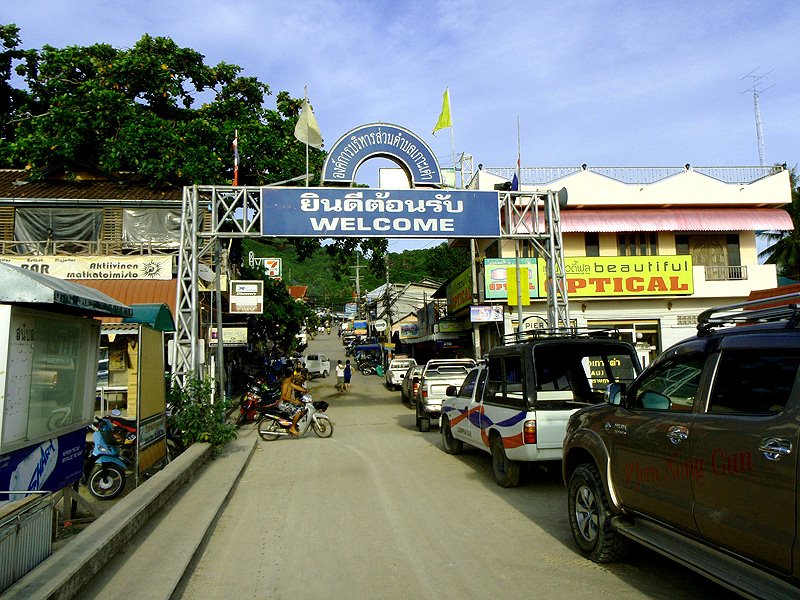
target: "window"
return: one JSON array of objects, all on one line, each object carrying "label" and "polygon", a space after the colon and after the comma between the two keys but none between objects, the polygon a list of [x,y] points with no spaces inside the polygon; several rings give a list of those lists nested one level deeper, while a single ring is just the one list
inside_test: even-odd
[{"label": "window", "polygon": [[750,414],[778,414],[784,409],[796,380],[800,361],[800,349],[752,350],[735,349],[722,352],[709,405],[709,412],[719,414],[727,413]]},{"label": "window", "polygon": [[691,411],[699,384],[705,359],[704,355],[696,354],[677,358],[661,365],[640,382],[636,389],[634,403],[630,408],[635,408],[652,410]]},{"label": "window", "polygon": [[600,256],[599,247],[599,233],[585,233],[584,237],[585,239],[585,256],[590,257],[596,257]]},{"label": "window", "polygon": [[474,369],[468,373],[462,385],[459,390],[458,397],[465,398],[469,398],[473,395],[473,391],[476,384],[477,378],[479,371],[478,369]]},{"label": "window", "polygon": [[494,404],[516,408],[521,408],[526,405],[523,366],[521,356],[515,355],[511,356],[489,358],[488,377],[486,385],[485,399]]},{"label": "window", "polygon": [[657,249],[657,235],[654,233],[622,233],[618,235],[618,252],[619,256],[654,256],[658,254]]}]

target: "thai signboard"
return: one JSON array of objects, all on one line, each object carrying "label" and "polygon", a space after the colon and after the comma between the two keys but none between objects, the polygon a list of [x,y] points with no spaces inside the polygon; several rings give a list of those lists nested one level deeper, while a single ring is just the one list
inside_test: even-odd
[{"label": "thai signboard", "polygon": [[336,188],[266,188],[262,189],[262,235],[288,237],[342,237],[441,238],[499,237],[500,233],[497,192],[450,190],[386,190],[376,189],[356,190]]},{"label": "thai signboard", "polygon": [[468,267],[448,284],[446,293],[447,295],[448,313],[452,314],[471,303],[472,297],[472,286],[471,267]]},{"label": "thai signboard", "polygon": [[441,185],[441,176],[437,159],[428,145],[414,133],[400,126],[384,123],[374,123],[359,126],[344,135],[331,147],[323,167],[322,182],[346,185],[354,183],[357,169],[365,160],[375,157],[391,157],[404,167],[415,187],[424,186],[437,187]]},{"label": "thai signboard", "polygon": [[419,337],[419,327],[418,323],[403,323],[400,327],[400,339],[410,339],[414,338]]},{"label": "thai signboard", "polygon": [[172,280],[172,256],[149,256],[60,256],[0,257],[0,262],[63,279],[89,279],[94,280],[117,279]]},{"label": "thai signboard", "polygon": [[[567,282],[567,294],[571,297],[627,296],[680,295],[691,295],[693,290],[692,257],[687,255],[667,256],[590,257],[565,258],[565,270]],[[538,270],[540,281],[545,281],[546,275],[544,261],[539,261]],[[540,297],[546,296],[545,286],[541,286],[539,292]]]},{"label": "thai signboard", "polygon": [[470,319],[472,323],[493,322],[502,322],[504,319],[504,309],[503,305],[497,304],[492,305],[474,305],[470,307]]}]

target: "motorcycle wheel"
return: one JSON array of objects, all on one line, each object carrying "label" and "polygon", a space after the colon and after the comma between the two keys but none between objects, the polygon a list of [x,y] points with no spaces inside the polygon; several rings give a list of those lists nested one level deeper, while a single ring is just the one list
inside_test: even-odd
[{"label": "motorcycle wheel", "polygon": [[107,463],[96,468],[89,477],[88,484],[88,488],[91,494],[97,498],[103,500],[110,500],[119,496],[125,488],[126,478],[125,472],[119,466]]},{"label": "motorcycle wheel", "polygon": [[257,429],[260,437],[266,441],[272,441],[277,440],[280,436],[279,432],[283,429],[278,422],[271,418],[263,417],[258,423]]},{"label": "motorcycle wheel", "polygon": [[333,432],[333,425],[331,421],[326,418],[321,418],[312,422],[312,428],[315,434],[316,435],[321,438],[328,438],[332,436]]}]

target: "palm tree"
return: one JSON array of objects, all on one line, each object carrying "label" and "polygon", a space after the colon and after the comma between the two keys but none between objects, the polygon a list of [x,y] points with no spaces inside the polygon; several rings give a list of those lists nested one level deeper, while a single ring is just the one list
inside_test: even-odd
[{"label": "palm tree", "polygon": [[798,180],[797,165],[790,169],[791,205],[786,207],[794,224],[793,231],[765,232],[761,234],[770,244],[767,248],[759,253],[759,258],[765,259],[765,263],[777,265],[778,275],[800,281],[800,181]]}]

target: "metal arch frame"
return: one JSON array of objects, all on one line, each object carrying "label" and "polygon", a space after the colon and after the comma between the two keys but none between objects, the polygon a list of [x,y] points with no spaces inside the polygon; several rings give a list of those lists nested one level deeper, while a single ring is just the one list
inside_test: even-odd
[{"label": "metal arch frame", "polygon": [[[261,237],[261,223],[263,216],[262,187],[218,186],[196,186],[184,187],[183,193],[180,244],[178,259],[178,282],[176,294],[176,328],[171,352],[174,381],[183,388],[189,378],[199,376],[199,349],[198,344],[201,322],[198,281],[200,259],[218,249],[220,239]],[[570,325],[558,192],[499,192],[500,239],[529,240],[546,260],[548,317],[548,326],[553,329],[568,329]],[[208,231],[202,231],[201,204],[210,208],[211,225]],[[224,222],[231,229],[224,232],[221,228]],[[217,323],[220,336],[223,331]]]},{"label": "metal arch frame", "polygon": [[559,194],[550,190],[542,192],[500,192],[499,204],[500,212],[500,239],[530,240],[539,253],[545,258],[547,287],[548,329],[569,331],[570,321],[560,215]]}]

